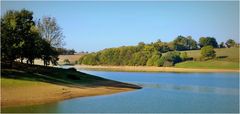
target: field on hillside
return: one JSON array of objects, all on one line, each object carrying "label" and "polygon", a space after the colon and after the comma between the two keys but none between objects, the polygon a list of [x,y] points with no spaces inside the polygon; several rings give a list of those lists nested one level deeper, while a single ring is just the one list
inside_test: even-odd
[{"label": "field on hillside", "polygon": [[[216,57],[224,57],[220,59],[217,60],[222,60],[229,61],[238,62],[239,60],[239,48],[221,48],[219,49],[214,49],[216,52]],[[201,50],[192,50],[190,51],[180,51],[183,52],[187,52],[187,55],[190,57],[196,58],[196,59],[200,57],[201,55]]]},{"label": "field on hillside", "polygon": [[[75,64],[75,62],[79,60],[79,58],[84,54],[77,54],[75,55],[59,55],[59,59],[58,63],[60,64],[64,64],[64,60],[67,59],[70,61],[70,64]],[[40,59],[35,59],[34,62],[36,65],[43,65],[43,61]],[[51,63],[50,65],[52,65]]]},{"label": "field on hillside", "polygon": [[[175,65],[175,67],[182,68],[199,68],[216,69],[239,69],[239,48],[223,48],[221,49],[214,49],[216,52],[216,57],[214,60],[202,61],[188,61],[179,63]],[[196,59],[200,58],[201,54],[201,51],[199,50],[193,50],[191,51],[184,51],[182,52],[187,52],[187,55],[190,57],[194,57],[192,58]]]},{"label": "field on hillside", "polygon": [[64,64],[64,60],[67,59],[69,60],[71,64],[75,64],[75,61],[78,61],[79,59],[83,54],[78,54],[74,55],[59,55],[59,62],[58,60],[59,64]]}]

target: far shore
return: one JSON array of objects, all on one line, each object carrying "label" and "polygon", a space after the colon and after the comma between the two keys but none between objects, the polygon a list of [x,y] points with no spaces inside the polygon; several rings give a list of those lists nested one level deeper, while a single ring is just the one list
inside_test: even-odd
[{"label": "far shore", "polygon": [[98,70],[115,71],[119,71],[136,72],[204,72],[202,73],[207,72],[205,73],[210,72],[239,72],[239,69],[212,69],[190,68],[184,68],[168,67],[162,67],[146,66],[104,66],[96,65],[98,66],[84,65],[74,65],[75,68],[87,69],[94,70]]}]

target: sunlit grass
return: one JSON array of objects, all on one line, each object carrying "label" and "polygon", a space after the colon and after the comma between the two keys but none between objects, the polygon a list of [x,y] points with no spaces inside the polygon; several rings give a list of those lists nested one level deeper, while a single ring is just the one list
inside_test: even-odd
[{"label": "sunlit grass", "polygon": [[237,69],[239,68],[239,64],[238,62],[224,61],[211,60],[207,61],[188,61],[176,64],[175,67],[182,68],[200,68],[215,69]]},{"label": "sunlit grass", "polygon": [[[239,60],[239,48],[221,48],[219,49],[217,48],[213,49],[216,51],[216,57],[226,57],[224,58],[219,59],[217,60],[229,61],[238,62]],[[192,50],[190,51],[181,51],[183,52],[187,52],[187,55],[190,57],[194,57],[192,58],[197,59],[201,57],[201,50]]]}]

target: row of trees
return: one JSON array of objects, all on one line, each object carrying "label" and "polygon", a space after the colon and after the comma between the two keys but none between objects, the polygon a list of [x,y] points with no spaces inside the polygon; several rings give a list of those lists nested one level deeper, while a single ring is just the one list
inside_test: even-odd
[{"label": "row of trees", "polygon": [[151,66],[171,66],[179,62],[187,60],[188,58],[186,53],[173,52],[169,52],[162,54],[160,51],[156,50],[160,47],[153,48],[149,45],[141,45],[141,44],[137,46],[125,46],[118,48],[112,48],[106,49],[96,53],[87,54],[83,56],[79,59],[79,63],[81,64],[90,65],[120,65],[139,66],[146,66],[144,65]]},{"label": "row of trees", "polygon": [[[171,42],[167,43],[168,42],[162,42],[159,40],[155,42],[148,44],[141,42],[136,46],[125,46],[117,48],[111,48],[105,49],[96,53],[93,53],[87,54],[83,56],[79,59],[79,64],[94,65],[120,65],[139,66],[137,65],[146,66],[144,65],[151,66],[172,66],[177,63],[183,61],[189,60],[193,59],[187,56],[187,53],[181,53],[176,51],[189,50],[194,50],[199,49],[205,47],[202,56],[203,54],[203,59],[211,58],[215,54],[213,48],[217,48],[220,47],[217,42],[215,38],[211,37],[202,37],[199,39],[199,43],[198,43],[191,37],[178,36],[178,37]],[[236,43],[231,39],[226,42],[227,47],[232,47],[236,45]]]},{"label": "row of trees", "polygon": [[[191,50],[200,49],[205,46],[212,46],[214,48],[224,48],[229,47],[227,48],[239,46],[238,45],[233,39],[229,39],[225,42],[227,43],[221,42],[222,43],[218,44],[215,38],[213,37],[203,37],[199,38],[199,42],[197,43],[194,39],[193,40],[191,36],[186,37],[180,36],[178,36],[173,42],[173,46],[172,50],[182,51],[185,50]],[[169,43],[169,44],[171,48],[171,44],[172,42]]]},{"label": "row of trees", "polygon": [[63,44],[63,35],[61,29],[57,24],[55,18],[45,17],[41,20],[36,21],[38,22],[33,21],[33,12],[23,9],[20,11],[14,10],[10,10],[5,13],[1,18],[1,60],[3,63],[7,63],[11,65],[17,59],[18,59],[22,62],[26,59],[28,64],[34,64],[34,59],[41,59],[44,61],[44,65],[48,66],[50,62],[55,65],[57,64],[58,58],[58,53],[56,49],[57,48],[61,47]]},{"label": "row of trees", "polygon": [[77,52],[73,49],[69,49],[63,48],[57,48],[58,53],[61,55],[73,55]]}]

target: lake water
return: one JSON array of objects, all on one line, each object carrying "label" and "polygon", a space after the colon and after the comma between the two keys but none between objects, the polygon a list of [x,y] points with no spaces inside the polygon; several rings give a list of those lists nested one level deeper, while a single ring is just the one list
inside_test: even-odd
[{"label": "lake water", "polygon": [[107,95],[91,97],[77,98],[57,102],[48,104],[22,107],[8,108],[2,109],[3,112],[53,112],[60,113],[58,112],[67,113],[73,112],[84,113],[88,112],[91,113],[98,113],[102,112],[109,113],[118,113],[125,112],[129,113],[140,112],[148,113],[149,112],[153,113],[158,112],[209,112],[217,112],[215,113],[221,112],[225,113],[234,112],[236,113],[239,112],[239,78],[238,73],[160,73],[138,72],[115,72],[95,71],[91,71],[81,70],[81,71],[106,78],[140,85],[144,88],[139,90],[129,92],[125,92],[111,95]]}]

